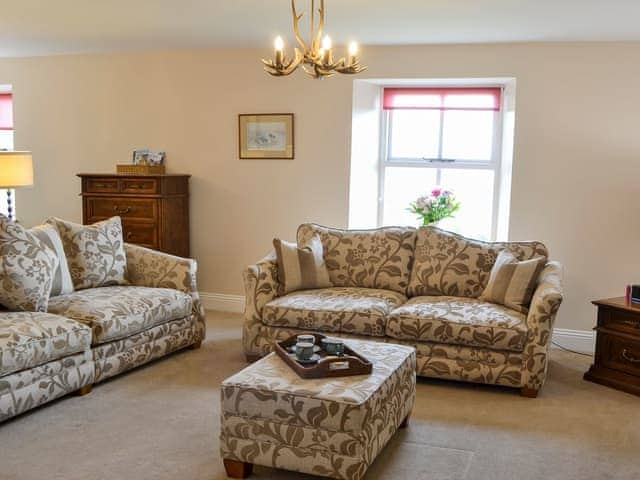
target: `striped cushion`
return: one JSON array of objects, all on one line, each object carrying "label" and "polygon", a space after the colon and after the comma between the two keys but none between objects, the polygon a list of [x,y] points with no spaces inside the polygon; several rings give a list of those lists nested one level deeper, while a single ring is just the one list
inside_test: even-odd
[{"label": "striped cushion", "polygon": [[323,248],[319,237],[313,237],[304,248],[299,248],[296,244],[278,239],[274,239],[273,243],[275,248],[278,268],[279,295],[284,295],[292,291],[319,288],[327,288],[332,286],[326,265],[323,258]]},{"label": "striped cushion", "polygon": [[45,224],[32,228],[30,231],[41,241],[55,252],[59,261],[59,265],[55,272],[52,284],[51,297],[69,294],[74,292],[73,284],[63,246],[60,236],[56,228],[51,225]]},{"label": "striped cushion", "polygon": [[540,274],[546,262],[546,258],[542,257],[523,261],[518,261],[514,255],[506,250],[499,254],[491,271],[487,286],[479,298],[480,300],[503,305],[519,312],[526,313]]}]

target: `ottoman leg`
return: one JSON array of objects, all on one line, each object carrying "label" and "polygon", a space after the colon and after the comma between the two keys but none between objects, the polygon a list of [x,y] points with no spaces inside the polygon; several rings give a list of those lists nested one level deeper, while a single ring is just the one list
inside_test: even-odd
[{"label": "ottoman leg", "polygon": [[407,414],[407,415],[400,425],[399,428],[400,429],[404,429],[408,427],[409,422],[410,414]]},{"label": "ottoman leg", "polygon": [[253,468],[253,464],[251,463],[242,462],[228,459],[223,459],[224,466],[228,477],[236,479],[244,479],[251,475]]}]

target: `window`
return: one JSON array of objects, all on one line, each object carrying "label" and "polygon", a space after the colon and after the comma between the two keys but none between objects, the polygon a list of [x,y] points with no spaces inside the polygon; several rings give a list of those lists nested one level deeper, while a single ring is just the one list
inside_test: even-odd
[{"label": "window", "polygon": [[[12,93],[0,93],[0,150],[13,150],[14,146],[13,117]],[[0,213],[7,214],[6,189],[0,189]]]},{"label": "window", "polygon": [[379,182],[378,225],[415,225],[420,222],[407,209],[411,201],[439,186],[453,191],[462,205],[454,218],[441,221],[441,227],[475,238],[488,240],[496,237],[502,143],[502,88],[385,88],[383,95],[383,120]]}]

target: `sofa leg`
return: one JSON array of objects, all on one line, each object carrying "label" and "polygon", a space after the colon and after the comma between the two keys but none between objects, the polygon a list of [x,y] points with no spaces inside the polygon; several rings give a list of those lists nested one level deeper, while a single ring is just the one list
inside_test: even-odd
[{"label": "sofa leg", "polygon": [[405,429],[407,428],[409,424],[410,414],[407,414],[407,415],[398,428],[401,429]]},{"label": "sofa leg", "polygon": [[252,474],[253,467],[252,463],[243,462],[227,459],[223,459],[224,466],[228,477],[236,479],[244,479]]},{"label": "sofa leg", "polygon": [[261,359],[262,357],[261,355],[255,354],[245,354],[245,357],[248,363],[253,363]]},{"label": "sofa leg", "polygon": [[80,389],[76,391],[76,394],[79,396],[84,396],[92,392],[93,384],[89,384],[80,388]]},{"label": "sofa leg", "polygon": [[200,340],[195,343],[189,346],[188,348],[191,350],[196,350],[200,348],[201,348],[202,342],[202,340]]},{"label": "sofa leg", "polygon": [[520,393],[522,397],[531,398],[536,398],[538,395],[539,390],[526,387],[522,387],[520,391]]}]

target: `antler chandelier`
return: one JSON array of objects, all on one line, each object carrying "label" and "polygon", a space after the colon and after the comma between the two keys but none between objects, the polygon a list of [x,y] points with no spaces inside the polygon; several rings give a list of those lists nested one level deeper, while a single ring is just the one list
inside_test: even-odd
[{"label": "antler chandelier", "polygon": [[311,0],[310,37],[310,44],[306,42],[300,33],[299,22],[305,13],[298,14],[296,7],[295,0],[291,0],[294,32],[299,46],[294,48],[294,58],[288,59],[284,51],[284,41],[279,35],[275,40],[275,59],[262,60],[268,73],[273,76],[286,76],[292,74],[300,65],[308,75],[317,78],[322,78],[336,73],[349,74],[356,74],[366,70],[365,66],[360,65],[358,58],[358,45],[354,42],[350,43],[348,50],[348,57],[333,61],[332,43],[328,34],[323,37],[325,21],[325,9],[324,0],[320,0],[320,7],[317,11],[319,19],[316,23],[316,0]]}]

